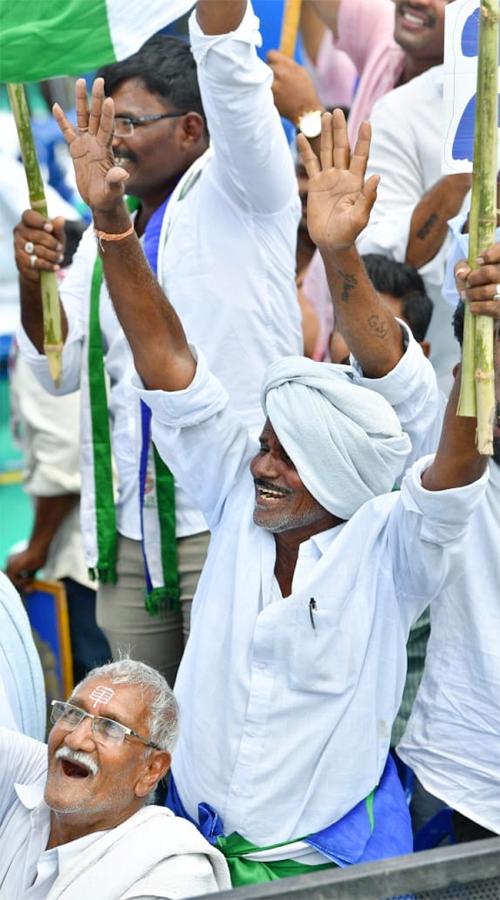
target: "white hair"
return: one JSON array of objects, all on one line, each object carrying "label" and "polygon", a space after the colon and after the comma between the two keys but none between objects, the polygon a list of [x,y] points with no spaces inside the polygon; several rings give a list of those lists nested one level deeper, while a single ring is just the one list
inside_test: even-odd
[{"label": "white hair", "polygon": [[88,681],[99,677],[108,680],[113,684],[131,684],[140,686],[146,695],[149,709],[149,740],[161,749],[172,753],[178,736],[178,724],[179,712],[177,702],[172,690],[163,675],[157,670],[142,662],[123,656],[120,660],[97,667],[88,672],[84,679],[74,688],[73,694]]}]

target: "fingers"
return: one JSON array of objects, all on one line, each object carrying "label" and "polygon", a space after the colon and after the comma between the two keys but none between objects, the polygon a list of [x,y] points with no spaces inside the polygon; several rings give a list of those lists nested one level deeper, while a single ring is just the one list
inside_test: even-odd
[{"label": "fingers", "polygon": [[493,300],[475,301],[471,301],[469,305],[470,310],[473,315],[482,315],[491,317],[498,321],[500,318],[500,299],[491,299]]},{"label": "fingers", "polygon": [[365,184],[354,205],[354,209],[357,214],[359,223],[359,234],[367,225],[370,215],[372,209],[377,197],[377,188],[380,181],[380,176],[374,175],[369,178]]},{"label": "fingers", "polygon": [[500,264],[500,243],[496,243],[485,251],[478,260],[479,265],[490,264]]},{"label": "fingers", "polygon": [[339,169],[348,169],[350,160],[350,150],[347,130],[347,126],[344,114],[340,109],[335,109],[333,113],[331,126],[333,135],[333,165]]},{"label": "fingers", "polygon": [[76,139],[77,135],[73,125],[68,119],[58,103],[54,103],[52,109],[53,115],[66,142],[69,146]]},{"label": "fingers", "polygon": [[83,78],[79,78],[76,83],[75,88],[75,103],[77,123],[78,128],[85,131],[89,126],[89,117],[87,95],[87,88],[85,80]]},{"label": "fingers", "polygon": [[371,139],[371,125],[367,122],[363,122],[359,128],[357,141],[352,155],[349,169],[351,173],[364,179],[368,162]]},{"label": "fingers", "polygon": [[332,115],[326,111],[321,118],[321,135],[320,150],[321,170],[330,169],[333,165],[333,144],[332,121]]},{"label": "fingers", "polygon": [[302,163],[310,179],[321,172],[320,163],[313,151],[308,141],[302,133],[297,136],[297,147],[299,151]]},{"label": "fingers", "polygon": [[64,244],[60,238],[64,219],[60,218],[49,222],[35,210],[28,210],[23,213],[21,221],[14,229],[14,245],[16,264],[21,276],[26,279],[35,282],[39,281],[39,271],[58,271],[63,258]]},{"label": "fingers", "polygon": [[104,99],[104,78],[96,78],[93,84],[92,88],[90,110],[88,121],[88,131],[91,136],[96,136],[100,128],[101,119],[101,115]]},{"label": "fingers", "polygon": [[106,147],[110,147],[112,143],[114,124],[114,101],[110,98],[106,98],[102,103],[101,107],[100,122],[97,134],[97,139],[100,144]]}]

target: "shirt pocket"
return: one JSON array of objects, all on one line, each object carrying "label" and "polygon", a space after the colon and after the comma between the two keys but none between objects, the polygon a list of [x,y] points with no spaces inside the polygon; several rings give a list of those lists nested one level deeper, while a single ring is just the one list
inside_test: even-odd
[{"label": "shirt pocket", "polygon": [[352,631],[342,627],[338,613],[320,608],[311,609],[310,605],[306,603],[296,609],[292,629],[291,654],[288,672],[288,682],[291,690],[308,692],[342,694],[356,682],[358,668]]}]

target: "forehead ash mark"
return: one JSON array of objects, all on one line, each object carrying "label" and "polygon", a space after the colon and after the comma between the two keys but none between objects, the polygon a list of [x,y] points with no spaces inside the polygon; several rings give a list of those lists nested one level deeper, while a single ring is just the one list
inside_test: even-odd
[{"label": "forehead ash mark", "polygon": [[96,708],[98,704],[107,704],[111,700],[115,693],[116,692],[112,689],[103,685],[99,685],[90,693],[89,698],[94,701],[93,708]]}]

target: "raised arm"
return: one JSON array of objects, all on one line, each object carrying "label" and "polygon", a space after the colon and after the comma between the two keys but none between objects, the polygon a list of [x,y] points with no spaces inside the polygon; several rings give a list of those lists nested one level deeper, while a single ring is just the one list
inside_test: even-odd
[{"label": "raised arm", "polygon": [[335,110],[333,114],[323,113],[320,160],[316,156],[304,136],[299,135],[298,144],[304,165],[310,178],[308,197],[307,219],[310,236],[319,249],[324,262],[338,327],[367,377],[379,378],[389,373],[397,364],[404,352],[401,330],[392,313],[376,292],[365,270],[355,245],[356,239],[367,224],[376,196],[378,177],[373,176],[365,182],[365,176],[370,144],[370,127],[368,123],[362,123],[354,152],[351,158],[345,119],[341,110]]},{"label": "raised arm", "polygon": [[338,38],[338,31],[337,27],[339,10],[341,5],[341,0],[304,0],[304,6],[309,6],[313,9],[328,28],[332,31],[335,38]]},{"label": "raised arm", "polygon": [[269,68],[257,55],[256,48],[259,43],[258,22],[250,3],[233,0],[201,0],[190,20],[191,50],[196,61],[202,101],[215,154],[211,164],[211,178],[216,180],[218,188],[226,193],[232,201],[249,213],[272,215],[295,205],[298,213],[298,200],[293,161],[271,92],[272,74]]},{"label": "raised arm", "polygon": [[[92,210],[95,229],[109,236],[101,238],[104,274],[116,312],[133,352],[135,367],[147,388],[174,391],[183,389],[191,383],[196,367],[181,324],[176,314],[153,275],[143,253],[123,201],[125,180],[129,177],[125,170],[115,165],[111,146],[113,127],[114,105],[111,98],[104,99],[104,79],[96,79],[93,85],[90,112],[88,108],[85,81],[79,78],[76,88],[77,129],[70,123],[58,105],[54,105],[54,115],[69,146],[74,165],[79,192]],[[125,238],[116,238],[130,231]]]},{"label": "raised arm", "polygon": [[203,32],[207,35],[218,35],[228,33],[235,30],[240,24],[243,18],[247,4],[247,0],[198,0],[196,8],[196,16],[199,24]]}]

